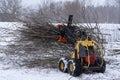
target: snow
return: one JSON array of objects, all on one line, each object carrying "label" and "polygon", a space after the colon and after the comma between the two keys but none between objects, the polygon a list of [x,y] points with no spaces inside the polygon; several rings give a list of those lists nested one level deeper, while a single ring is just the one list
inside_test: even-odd
[{"label": "snow", "polygon": [[[53,70],[49,69],[51,70],[37,70],[31,69],[33,70],[25,69],[20,70],[22,69],[12,69],[10,70],[0,70],[0,75],[1,73],[0,78],[0,80],[62,80],[60,79],[65,80],[69,80],[67,79],[71,77],[70,76],[65,74],[58,71]],[[78,80],[76,78],[72,78],[71,80]]]},{"label": "snow", "polygon": [[[108,35],[109,36],[104,38],[108,41],[109,41],[108,44],[105,45],[106,50],[105,51],[105,55],[104,57],[106,61],[107,65],[106,64],[106,69],[105,73],[84,73],[77,77],[73,77],[66,73],[63,73],[58,70],[59,69],[55,69],[47,68],[49,69],[33,68],[19,67],[14,63],[10,60],[9,59],[9,58],[4,50],[8,48],[7,45],[11,44],[12,43],[14,44],[17,39],[19,39],[20,35],[19,34],[21,33],[17,32],[18,27],[20,27],[24,26],[20,23],[15,23],[17,22],[12,23],[8,22],[0,22],[0,55],[0,80],[120,80],[120,56],[119,54],[115,54],[115,55],[108,50],[115,49],[120,49],[120,38],[118,38],[120,35],[120,31],[118,29],[120,28],[120,24],[100,24],[101,28],[102,31],[106,33],[110,34],[110,36]],[[18,58],[18,56],[14,57],[12,58]],[[116,31],[117,29],[117,33],[116,35]],[[115,36],[117,37],[114,37]],[[112,38],[114,39],[111,39]]]}]

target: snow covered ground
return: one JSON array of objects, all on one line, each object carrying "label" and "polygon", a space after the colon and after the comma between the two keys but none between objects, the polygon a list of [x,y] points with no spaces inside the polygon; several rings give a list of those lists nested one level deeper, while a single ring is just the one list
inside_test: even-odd
[{"label": "snow covered ground", "polygon": [[[120,40],[119,35],[120,37],[120,31],[118,29],[120,28],[120,24],[100,24],[101,28],[102,31],[109,34],[112,34],[106,37],[105,36],[106,40],[107,38],[108,44],[106,44],[105,56],[104,56],[107,63],[106,69],[105,73],[92,73],[86,74],[84,73],[78,77],[73,77],[68,74],[60,72],[58,69],[48,69],[32,68],[20,67],[12,61],[10,59],[8,55],[7,50],[9,48],[8,45],[13,44],[19,40],[20,38],[20,33],[17,31],[18,27],[22,27],[22,24],[18,23],[14,23],[0,22],[0,80],[120,80],[120,55],[118,54],[111,53],[109,50],[114,49],[120,49]],[[16,57],[18,56],[14,57],[12,58],[18,58]],[[115,36],[117,37],[114,37]],[[21,53],[22,55],[22,52]]]}]

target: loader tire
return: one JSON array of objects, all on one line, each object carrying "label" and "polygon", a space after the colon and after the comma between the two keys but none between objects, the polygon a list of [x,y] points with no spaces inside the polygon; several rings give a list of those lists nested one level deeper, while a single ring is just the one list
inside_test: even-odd
[{"label": "loader tire", "polygon": [[71,75],[75,77],[80,75],[82,73],[82,69],[80,68],[82,68],[79,60],[77,61],[73,60],[69,60],[68,63],[68,73]]},{"label": "loader tire", "polygon": [[68,62],[66,58],[61,58],[59,61],[59,70],[63,72],[67,73],[67,66]]}]

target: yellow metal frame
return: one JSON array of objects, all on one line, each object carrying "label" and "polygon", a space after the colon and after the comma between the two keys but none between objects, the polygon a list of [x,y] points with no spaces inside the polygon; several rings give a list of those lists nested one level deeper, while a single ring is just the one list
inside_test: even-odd
[{"label": "yellow metal frame", "polygon": [[[75,46],[75,48],[77,51],[77,59],[80,59],[81,58],[79,54],[79,46],[81,45],[87,48],[88,54],[88,68],[90,65],[90,60],[89,51],[88,47],[91,46],[93,46],[95,49],[95,45],[98,46],[99,50],[100,48],[100,56],[102,59],[102,64],[100,66],[104,65],[103,64],[103,53],[102,46],[95,41],[93,40],[89,41],[88,38],[88,36],[83,42],[80,38],[79,42],[78,40]],[[75,57],[75,53],[71,53],[70,58],[74,59]]]}]

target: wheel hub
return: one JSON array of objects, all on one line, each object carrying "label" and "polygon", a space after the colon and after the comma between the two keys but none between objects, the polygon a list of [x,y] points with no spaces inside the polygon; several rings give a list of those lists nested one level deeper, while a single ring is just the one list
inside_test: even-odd
[{"label": "wheel hub", "polygon": [[72,64],[70,64],[70,71],[73,72],[74,70],[74,65]]},{"label": "wheel hub", "polygon": [[61,70],[64,70],[64,63],[62,62],[60,66]]}]

